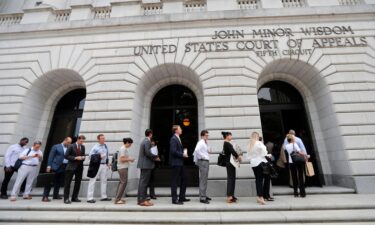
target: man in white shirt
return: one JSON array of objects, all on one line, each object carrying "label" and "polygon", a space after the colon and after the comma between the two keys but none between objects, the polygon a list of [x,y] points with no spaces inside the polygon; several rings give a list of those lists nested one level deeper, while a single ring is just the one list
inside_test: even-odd
[{"label": "man in white shirt", "polygon": [[108,156],[109,155],[107,146],[105,143],[105,137],[102,133],[97,136],[98,143],[94,145],[92,149],[89,154],[91,161],[91,156],[95,154],[100,154],[100,160],[101,158],[99,169],[96,176],[94,178],[90,178],[88,187],[87,198],[87,202],[90,203],[95,203],[94,197],[95,183],[98,177],[100,177],[101,187],[101,201],[111,201],[111,198],[109,198],[108,199],[106,190],[107,188],[107,173],[109,165],[109,161]]},{"label": "man in white shirt", "polygon": [[[1,198],[4,199],[8,199],[7,192],[8,185],[10,180],[14,173],[15,172],[13,166],[14,168],[15,163],[18,159],[19,155],[24,151],[24,146],[28,145],[29,139],[25,137],[20,140],[18,144],[11,145],[7,150],[5,155],[4,158],[4,179],[2,183],[1,190]],[[25,188],[24,187],[22,188],[21,186],[21,190]],[[24,185],[25,184],[21,185],[24,186]]]},{"label": "man in white shirt", "polygon": [[210,204],[209,200],[211,200],[211,198],[207,197],[206,191],[207,189],[207,184],[209,169],[209,147],[207,143],[209,135],[207,130],[202,130],[201,133],[201,139],[197,144],[193,156],[194,154],[194,160],[195,164],[199,167],[199,188],[200,202],[206,204]]},{"label": "man in white shirt", "polygon": [[26,178],[26,186],[25,191],[23,195],[23,198],[29,200],[33,198],[30,195],[31,190],[33,182],[36,177],[38,173],[38,166],[40,162],[41,162],[43,158],[43,154],[41,150],[40,150],[42,143],[39,141],[35,141],[32,148],[28,149],[26,149],[20,154],[19,159],[23,159],[22,164],[20,168],[18,169],[18,173],[17,178],[12,191],[10,200],[12,201],[16,201],[16,194],[20,188],[20,187],[22,183]]}]

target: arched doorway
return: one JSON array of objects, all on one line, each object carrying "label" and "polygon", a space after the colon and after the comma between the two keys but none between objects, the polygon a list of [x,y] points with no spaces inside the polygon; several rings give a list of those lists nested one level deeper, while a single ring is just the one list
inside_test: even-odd
[{"label": "arched doorway", "polygon": [[169,151],[169,141],[172,135],[172,125],[175,124],[180,125],[183,130],[183,134],[181,136],[182,145],[188,149],[189,157],[185,162],[187,169],[189,186],[198,186],[198,172],[196,166],[194,166],[192,154],[198,139],[198,108],[197,99],[194,93],[187,87],[180,85],[170,85],[159,90],[152,100],[151,109],[150,127],[154,132],[154,138],[157,143],[161,161],[159,167],[155,173],[155,186],[170,186],[170,169],[168,165]]},{"label": "arched doorway", "polygon": [[72,137],[74,143],[79,133],[85,101],[86,95],[86,89],[76,89],[71,91],[66,94],[61,98],[56,106],[48,135],[44,153],[44,159],[41,166],[41,171],[46,171],[47,163],[49,152],[52,146],[63,141],[64,138],[68,136]]},{"label": "arched doorway", "polygon": [[[270,148],[272,148],[272,154],[278,159],[281,147],[287,132],[291,129],[296,130],[296,135],[302,139],[314,165],[316,176],[310,178],[306,178],[306,185],[311,186],[320,186],[324,183],[318,171],[317,158],[314,144],[312,140],[312,134],[309,125],[303,99],[298,90],[288,83],[281,81],[272,81],[262,85],[258,92],[258,98],[263,135],[265,144]],[[284,169],[280,174],[279,178],[273,181],[274,184],[279,185],[288,185],[288,170]]]}]

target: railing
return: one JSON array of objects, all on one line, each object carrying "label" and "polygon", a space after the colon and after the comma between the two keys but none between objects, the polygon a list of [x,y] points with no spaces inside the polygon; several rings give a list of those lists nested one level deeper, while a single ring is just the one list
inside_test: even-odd
[{"label": "railing", "polygon": [[69,10],[62,10],[60,11],[55,11],[55,22],[62,22],[69,21],[71,11]]},{"label": "railing", "polygon": [[239,0],[237,1],[239,9],[255,9],[260,8],[259,5],[259,1],[257,0]]},{"label": "railing", "polygon": [[285,8],[292,8],[305,7],[306,5],[304,1],[305,0],[282,0],[283,6]]},{"label": "railing", "polygon": [[143,8],[143,14],[146,15],[154,15],[161,14],[163,9],[163,8],[162,4],[146,4],[142,6]]},{"label": "railing", "polygon": [[188,1],[190,2],[186,2],[184,3],[185,11],[186,12],[199,12],[206,11],[206,2],[204,1]]},{"label": "railing", "polygon": [[19,24],[21,21],[23,17],[23,14],[11,14],[7,15],[0,15],[0,25],[8,25]]},{"label": "railing", "polygon": [[96,19],[106,19],[110,18],[111,12],[111,8],[109,7],[102,7],[98,8],[94,8],[93,11],[93,15],[94,13],[93,18]]},{"label": "railing", "polygon": [[362,4],[362,1],[360,0],[339,0],[339,4],[342,5],[358,5]]}]

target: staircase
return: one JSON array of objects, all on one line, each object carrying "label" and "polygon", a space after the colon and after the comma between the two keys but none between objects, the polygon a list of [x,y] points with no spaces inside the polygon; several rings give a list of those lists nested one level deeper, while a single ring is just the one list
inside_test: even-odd
[{"label": "staircase", "polygon": [[[126,205],[116,205],[111,202],[98,202],[94,204],[84,202],[68,205],[64,204],[60,200],[42,204],[40,196],[30,200],[24,200],[20,198],[15,203],[7,200],[0,200],[0,224],[8,225],[59,224],[79,225],[86,224],[204,224],[296,224],[300,225],[305,224],[327,224],[331,225],[342,224],[355,224],[366,225],[375,224],[375,195],[361,195],[348,192],[332,194],[327,192],[332,192],[335,188],[331,187],[330,191],[313,194],[308,194],[307,198],[295,198],[290,195],[275,195],[275,201],[262,206],[255,203],[255,197],[242,197],[237,204],[227,204],[224,197],[215,197],[210,205],[200,204],[193,191],[189,193],[192,201],[180,206],[172,205],[170,197],[160,197],[154,201],[155,207],[141,207],[136,204],[136,198],[128,196]],[[163,196],[164,191],[157,189],[159,196]],[[277,192],[281,194],[287,192]]]}]

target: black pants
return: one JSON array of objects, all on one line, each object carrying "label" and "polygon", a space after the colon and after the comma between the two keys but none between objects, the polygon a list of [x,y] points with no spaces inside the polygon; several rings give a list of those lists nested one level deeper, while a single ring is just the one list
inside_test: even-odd
[{"label": "black pants", "polygon": [[82,177],[83,169],[78,169],[74,170],[67,170],[65,171],[64,194],[64,201],[68,200],[70,195],[70,185],[74,176],[75,178],[75,182],[72,197],[73,200],[78,198]]},{"label": "black pants", "polygon": [[138,188],[138,203],[141,203],[147,200],[147,186],[148,186],[151,175],[152,169],[141,169],[141,171]]},{"label": "black pants", "polygon": [[226,166],[227,176],[227,197],[234,196],[235,189],[236,177],[236,168],[232,165],[229,163],[228,162]]},{"label": "black pants", "polygon": [[[4,178],[1,187],[1,195],[3,196],[7,196],[7,193],[8,185],[15,171],[14,172],[13,167],[11,171],[9,171],[9,172],[5,170],[5,166],[4,169]],[[26,183],[26,179],[25,179],[21,186],[21,192],[24,192]]]},{"label": "black pants", "polygon": [[301,197],[306,195],[305,191],[304,180],[304,170],[305,166],[304,164],[300,164],[290,163],[289,165],[290,167],[293,184],[294,194],[297,195],[298,193],[298,189],[299,187]]},{"label": "black pants", "polygon": [[155,182],[154,184],[155,180],[154,182],[155,177],[154,179],[155,175],[155,170],[157,168],[155,168],[153,169],[152,169],[149,182],[148,184],[149,192],[149,196],[151,197],[155,197]]},{"label": "black pants", "polygon": [[[177,201],[178,199],[181,201],[186,198],[186,179],[187,181],[185,167],[183,166],[172,166],[171,177],[171,189],[172,201]],[[180,192],[178,198],[177,195],[177,189],[178,185],[180,188]]]},{"label": "black pants", "polygon": [[[53,189],[54,187],[53,194],[53,198],[58,198],[59,196],[59,190],[61,186],[64,182],[64,177],[65,173],[63,172],[56,173],[58,172],[56,172],[54,177],[53,184]],[[50,191],[52,187],[52,185],[49,185],[44,187],[43,197],[49,198]]]},{"label": "black pants", "polygon": [[263,173],[263,169],[261,165],[259,165],[255,167],[252,167],[255,177],[255,179],[257,195],[259,197],[269,198],[270,196],[270,176],[268,175],[264,175]]}]

